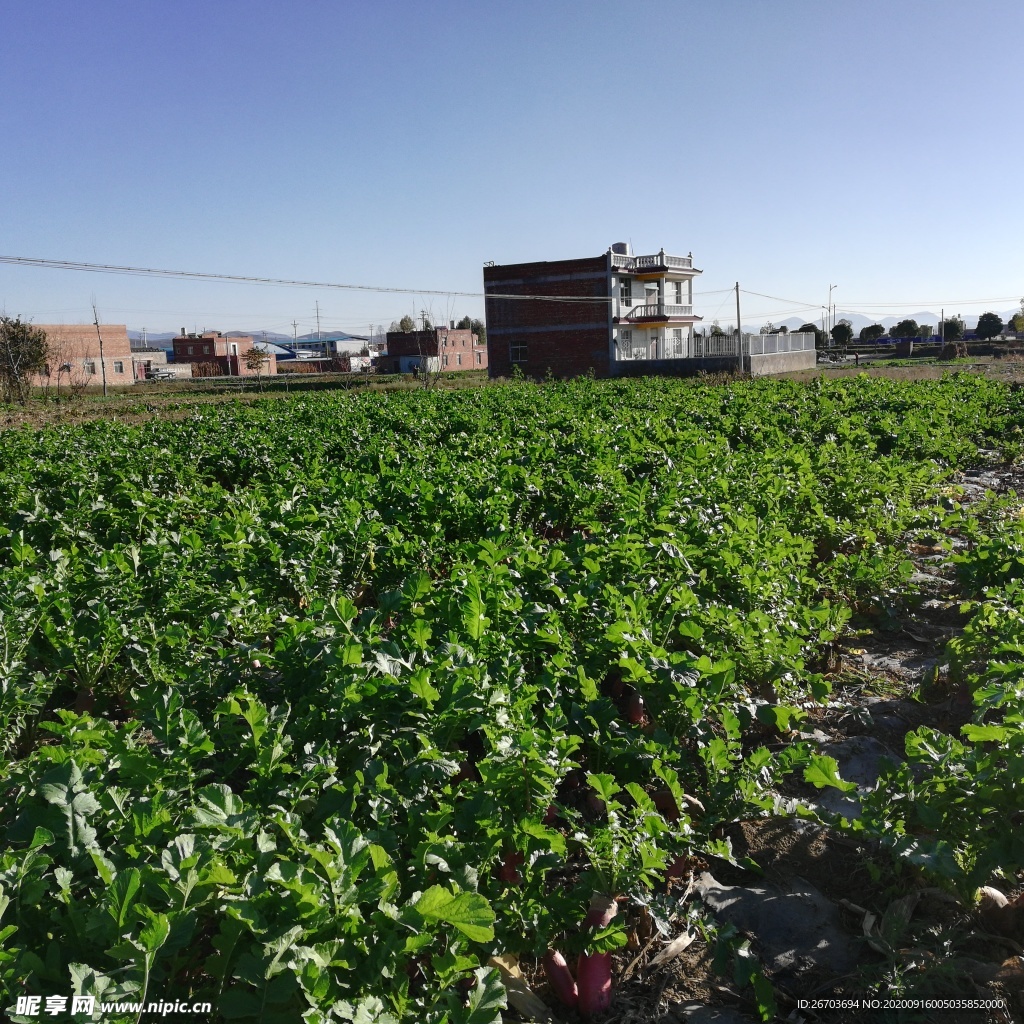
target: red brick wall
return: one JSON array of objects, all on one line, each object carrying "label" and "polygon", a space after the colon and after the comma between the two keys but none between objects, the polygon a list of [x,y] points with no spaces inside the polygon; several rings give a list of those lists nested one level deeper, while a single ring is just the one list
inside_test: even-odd
[{"label": "red brick wall", "polygon": [[493,297],[497,295],[507,295],[608,298],[609,256],[490,267],[483,268],[486,299],[487,344],[490,376],[507,376],[513,371],[512,355],[525,356],[525,361],[517,363],[526,375],[539,378],[550,372],[559,377],[575,376],[590,372],[602,377],[609,375],[610,305],[606,302],[561,302]]},{"label": "red brick wall", "polygon": [[461,371],[488,367],[487,347],[479,344],[476,335],[469,329],[438,328],[428,331],[402,332],[387,332],[387,359],[380,364],[391,372],[397,372],[398,358],[405,356],[440,356],[442,360],[441,369],[445,371]]},{"label": "red brick wall", "polygon": [[[33,324],[47,334],[48,362],[51,373],[49,382],[55,386],[60,367],[70,365],[70,371],[61,371],[62,384],[73,383],[101,384],[102,380],[97,332],[95,324],[61,325]],[[131,349],[125,325],[101,325],[100,330],[103,341],[105,370],[108,384],[131,384],[134,379]],[[33,378],[33,383],[42,386],[48,382],[44,374]],[[88,374],[86,370],[88,363],[95,367],[95,374]]]}]

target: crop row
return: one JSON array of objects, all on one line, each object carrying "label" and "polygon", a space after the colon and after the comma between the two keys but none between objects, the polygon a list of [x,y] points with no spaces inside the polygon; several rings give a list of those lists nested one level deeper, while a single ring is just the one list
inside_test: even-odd
[{"label": "crop row", "polygon": [[[0,982],[11,992],[91,994],[108,1001],[156,992],[212,999],[225,1020],[497,1021],[505,994],[492,955],[579,957],[579,1009],[590,1014],[606,1003],[611,961],[639,904],[668,930],[658,895],[693,855],[731,857],[724,831],[739,818],[782,812],[773,787],[796,768],[821,785],[836,781],[833,764],[798,745],[778,744],[829,691],[828,650],[851,616],[883,613],[913,571],[901,552],[907,533],[979,527],[939,490],[951,471],[992,447],[1013,459],[1024,447],[1024,415],[1009,388],[963,375],[915,385],[865,379],[807,385],[760,381],[721,388],[667,380],[503,386],[464,392],[313,396],[204,410],[180,422],[0,433],[0,725],[5,853],[0,854]],[[878,806],[878,821],[909,821],[905,808]],[[1016,850],[983,861],[985,870],[1008,866]],[[552,967],[568,998],[572,980]]]}]

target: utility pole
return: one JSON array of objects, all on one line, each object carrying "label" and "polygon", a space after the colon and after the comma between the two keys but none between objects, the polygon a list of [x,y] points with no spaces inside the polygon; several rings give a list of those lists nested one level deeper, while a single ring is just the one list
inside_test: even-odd
[{"label": "utility pole", "polygon": [[740,292],[739,283],[736,281],[735,288],[736,306],[737,328],[737,335],[742,335],[740,307]]},{"label": "utility pole", "polygon": [[321,335],[320,322],[319,305],[317,300],[316,305],[317,336],[317,340],[318,350],[321,346]]},{"label": "utility pole", "polygon": [[940,350],[944,343],[944,308],[942,308],[940,314],[939,332],[940,340]]},{"label": "utility pole", "polygon": [[102,336],[99,325],[97,308],[95,302],[92,305],[94,313],[94,324],[96,329],[99,346],[99,354],[101,366],[102,384],[103,397],[107,397],[107,383],[106,378]]},{"label": "utility pole", "polygon": [[297,321],[293,320],[292,324],[293,326],[293,345],[297,345]]}]

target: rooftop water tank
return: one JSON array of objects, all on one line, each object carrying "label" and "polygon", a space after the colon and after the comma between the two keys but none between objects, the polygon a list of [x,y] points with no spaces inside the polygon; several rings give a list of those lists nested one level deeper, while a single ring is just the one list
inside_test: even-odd
[{"label": "rooftop water tank", "polygon": [[629,246],[627,242],[617,242],[612,244],[611,250],[613,254],[628,256],[629,254]]}]

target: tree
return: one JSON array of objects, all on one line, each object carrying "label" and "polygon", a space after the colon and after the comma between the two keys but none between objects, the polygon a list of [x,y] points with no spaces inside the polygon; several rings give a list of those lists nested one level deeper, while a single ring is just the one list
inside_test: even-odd
[{"label": "tree", "polygon": [[1009,322],[1009,326],[1016,332],[1024,332],[1024,310],[1014,315]]},{"label": "tree", "polygon": [[717,319],[713,321],[710,331],[710,336],[715,337],[719,337],[724,336],[724,332],[721,327]]},{"label": "tree", "polygon": [[43,372],[47,363],[48,351],[46,333],[19,318],[0,316],[0,397],[5,401],[17,401],[24,405],[29,395],[32,375]]},{"label": "tree", "polygon": [[915,320],[911,319],[906,319],[901,321],[891,328],[889,332],[891,337],[899,339],[912,339],[918,337],[919,330],[919,326]]},{"label": "tree", "polygon": [[925,325],[923,324],[919,326],[917,337],[923,341],[931,339],[933,332],[933,327],[930,325]]},{"label": "tree", "polygon": [[813,333],[815,336],[815,348],[818,349],[824,347],[824,339],[825,335],[823,330],[809,322],[802,325],[798,328],[798,333]]},{"label": "tree", "polygon": [[479,344],[486,344],[486,328],[483,321],[474,318],[470,318],[467,314],[456,325],[457,329],[470,330],[477,335]]},{"label": "tree", "polygon": [[963,321],[959,317],[955,316],[941,321],[940,326],[940,332],[944,342],[952,342],[959,341],[963,339],[965,327]]},{"label": "tree", "polygon": [[398,330],[403,333],[413,333],[416,329],[415,323],[412,317],[407,314],[402,317],[398,324]]},{"label": "tree", "polygon": [[853,339],[853,329],[850,321],[846,319],[840,319],[832,328],[830,333],[833,344],[840,346],[847,346]]},{"label": "tree", "polygon": [[859,341],[867,343],[873,343],[885,335],[885,328],[881,325],[876,323],[862,328],[859,334]]},{"label": "tree", "polygon": [[976,330],[976,335],[979,340],[989,340],[1001,334],[1004,328],[1004,324],[1002,320],[996,313],[990,312],[985,312],[979,318]]},{"label": "tree", "polygon": [[774,325],[771,321],[767,321],[760,329],[759,333],[762,335],[767,335],[775,333]]},{"label": "tree", "polygon": [[263,389],[262,380],[262,372],[264,367],[269,360],[269,353],[260,348],[254,346],[245,352],[245,363],[248,370],[256,373],[259,391],[262,393]]}]

